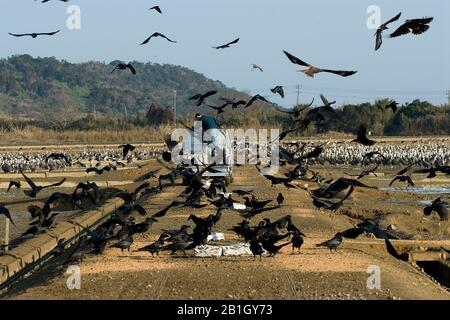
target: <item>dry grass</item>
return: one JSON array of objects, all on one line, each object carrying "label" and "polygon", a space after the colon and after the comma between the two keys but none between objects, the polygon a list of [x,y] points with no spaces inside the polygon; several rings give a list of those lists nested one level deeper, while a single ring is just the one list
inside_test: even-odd
[{"label": "dry grass", "polygon": [[14,128],[7,130],[0,129],[0,145],[35,145],[58,144],[70,144],[77,143],[96,144],[121,143],[125,142],[142,143],[147,143],[160,142],[164,141],[164,136],[170,133],[171,128],[167,126],[156,128],[146,128],[136,127],[131,129],[121,130],[90,130],[86,131],[76,130],[69,130],[61,131],[49,130],[33,127],[21,128],[23,129]]}]

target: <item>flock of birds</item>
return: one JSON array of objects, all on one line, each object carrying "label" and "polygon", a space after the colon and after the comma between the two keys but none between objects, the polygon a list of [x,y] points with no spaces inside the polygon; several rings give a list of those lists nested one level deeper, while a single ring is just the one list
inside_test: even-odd
[{"label": "flock of birds", "polygon": [[[194,162],[190,165],[182,164],[175,166],[159,160],[169,173],[156,175],[159,170],[149,172],[135,180],[142,183],[132,192],[119,191],[112,196],[122,198],[125,203],[106,221],[93,230],[83,228],[85,233],[71,249],[67,262],[82,261],[85,254],[102,254],[108,245],[117,248],[130,251],[134,235],[146,232],[173,208],[178,207],[195,209],[213,206],[216,212],[204,218],[192,214],[187,218],[195,225],[191,233],[187,224],[173,230],[163,230],[157,241],[139,249],[154,254],[167,250],[173,254],[179,251],[184,253],[206,243],[215,226],[221,221],[223,210],[230,210],[238,213],[244,220],[230,229],[249,244],[254,257],[261,256],[265,252],[274,257],[281,248],[291,244],[293,251],[301,248],[305,234],[294,224],[289,214],[275,221],[265,218],[253,226],[250,220],[267,212],[280,208],[285,200],[283,194],[279,192],[275,200],[270,199],[260,200],[254,195],[252,190],[234,190],[229,193],[224,178],[218,177],[208,179],[202,176],[206,171],[215,172],[214,163],[201,166]],[[337,145],[333,146],[293,143],[279,148],[282,165],[290,167],[283,177],[263,175],[274,186],[281,186],[287,189],[303,190],[308,193],[314,206],[319,209],[334,211],[340,208],[356,188],[372,188],[358,180],[375,171],[378,167],[363,171],[356,179],[343,177],[327,180],[308,168],[308,164],[319,159],[323,153],[329,159],[334,154],[334,161],[345,161],[362,163],[377,156],[384,161],[399,151],[394,149],[388,157],[386,149],[381,148],[377,151],[363,152],[378,143],[368,137],[366,125],[360,124],[353,142],[362,148],[357,152],[350,151],[351,157]],[[279,139],[283,140],[290,133],[306,129],[309,125],[321,126],[332,121],[342,121],[332,106],[336,101],[330,102],[321,94],[322,106],[311,108],[312,104],[301,110],[291,111],[277,108],[259,93],[247,101],[222,98],[223,104],[219,106],[207,104],[209,98],[216,95],[216,91],[196,94],[189,99],[197,106],[206,105],[221,114],[227,106],[248,108],[257,101],[271,105],[279,111],[290,114],[293,118],[292,125],[281,133]],[[34,220],[32,226],[22,236],[36,235],[53,227],[55,214],[51,214],[53,204],[63,201],[81,209],[84,199],[98,205],[100,191],[97,185],[88,181],[77,186],[71,195],[57,191],[47,198],[42,207],[34,205],[27,208]],[[416,167],[415,172],[428,173],[431,179],[439,174],[450,175],[448,151],[440,164],[432,156],[425,159],[420,158],[421,150],[416,149],[419,156],[408,155],[409,166],[399,172],[392,181],[405,181],[412,184],[412,178],[406,174]],[[332,239],[316,245],[336,250],[345,238],[355,238],[366,232],[385,238],[389,253],[393,251],[389,239],[397,236],[390,230],[383,230],[379,225],[364,221],[356,227],[339,232]],[[140,205],[147,196],[159,194],[167,184],[173,185],[178,178],[182,178],[186,188],[177,198],[161,210],[151,215]],[[4,156],[2,166],[4,172],[21,172],[30,189],[23,190],[27,196],[34,197],[44,188],[53,188],[62,184],[64,180],[56,184],[44,186],[37,185],[23,173],[26,161]],[[306,68],[300,71],[310,78],[319,73],[329,73],[347,78],[358,72],[320,68],[306,62],[286,51],[282,51],[290,62]],[[433,18],[407,20],[389,36],[393,38],[411,33],[417,35],[427,31]],[[39,168],[49,169],[52,160],[63,166],[74,164],[69,155],[61,153],[34,157],[35,165],[28,169]],[[424,214],[429,215],[436,212],[442,220],[448,220],[448,204],[440,197],[424,209]],[[114,159],[114,166],[119,164],[134,147],[128,144],[122,146],[123,156],[103,154],[97,156],[87,153],[83,156],[97,160],[103,157]],[[400,14],[380,26],[376,33],[376,51],[381,47],[383,33],[393,23],[400,18]],[[51,254],[59,258],[66,250],[67,243],[62,238]],[[142,41],[141,45],[147,44],[154,38],[162,38],[172,43],[178,43],[158,31]],[[56,35],[59,31],[44,33],[10,34],[16,37],[29,36],[33,38]],[[294,182],[300,180],[315,181],[318,185],[317,189],[302,188]],[[139,72],[131,64],[120,63],[112,71],[129,69],[132,74]],[[100,174],[112,170],[112,164],[101,168],[92,167],[85,171]],[[215,49],[227,49],[241,41],[237,38],[229,43],[213,47]],[[5,205],[0,205],[0,212],[13,222],[9,211]],[[283,86],[277,85],[270,91],[284,97]],[[245,202],[244,210],[235,205],[242,203],[232,198],[235,193]],[[396,113],[397,103],[393,101],[384,107]],[[144,221],[139,223],[135,222],[134,212],[146,217]],[[150,9],[162,14],[162,10],[158,5]],[[150,179],[157,178],[158,184],[150,186]],[[162,159],[170,159],[170,152],[166,151]],[[262,68],[253,63],[252,68],[263,72]],[[20,187],[20,182],[12,181],[11,186]],[[402,155],[396,161],[403,161],[404,151],[400,151]],[[259,163],[255,166],[260,170],[264,164]],[[173,142],[168,142],[167,147],[173,147]],[[427,165],[422,167],[422,161],[426,161]],[[289,241],[279,244],[283,239]],[[431,154],[437,150],[431,149]]]},{"label": "flock of birds", "polygon": [[21,150],[18,152],[6,152],[0,155],[0,172],[8,173],[12,173],[44,171],[53,171],[74,168],[89,169],[89,172],[98,170],[109,167],[110,168],[105,170],[114,170],[118,167],[124,167],[136,160],[140,161],[144,160],[155,159],[161,156],[162,151],[156,148],[136,150],[123,149],[123,145],[115,150],[111,149],[99,150],[61,152],[63,151],[52,152],[43,150],[39,152],[25,152]]},{"label": "flock of birds", "polygon": [[[192,214],[187,218],[196,226],[188,233],[189,225],[183,225],[177,230],[163,230],[156,241],[137,250],[159,255],[159,251],[184,252],[206,244],[215,227],[220,222],[224,209],[236,212],[243,218],[242,222],[229,229],[248,242],[251,251],[255,257],[267,252],[269,256],[275,256],[279,250],[288,245],[292,245],[292,251],[301,248],[305,235],[293,222],[290,214],[274,221],[264,217],[257,225],[252,225],[250,220],[267,212],[278,209],[282,206],[285,198],[281,191],[275,199],[258,199],[251,190],[235,190],[229,191],[223,177],[208,179],[203,176],[206,171],[214,172],[215,163],[201,167],[195,164],[180,164],[176,166],[158,159],[159,163],[170,172],[166,174],[157,174],[161,169],[153,170],[136,178],[135,183],[141,183],[133,192],[119,191],[110,196],[122,198],[125,202],[109,219],[94,230],[83,228],[86,233],[71,250],[67,262],[81,261],[86,254],[102,254],[110,242],[116,242],[110,246],[130,251],[134,234],[144,234],[173,208],[177,207],[197,209],[213,206],[217,212],[204,218]],[[312,199],[312,203],[317,209],[334,211],[340,208],[356,188],[373,188],[359,181],[361,178],[375,171],[378,165],[373,169],[363,171],[356,179],[342,177],[336,180],[330,179],[326,181],[318,174],[308,168],[308,161],[318,157],[324,150],[323,146],[298,145],[298,149],[293,153],[280,146],[282,165],[288,167],[283,177],[263,175],[274,186],[279,185],[288,189],[304,189]],[[72,193],[54,192],[44,202],[42,207],[33,204],[27,208],[33,220],[29,229],[22,234],[22,238],[39,235],[55,226],[55,218],[60,212],[51,213],[55,204],[66,203],[82,211],[85,200],[95,205],[100,205],[102,192],[95,182],[80,182]],[[339,232],[331,239],[317,245],[337,250],[344,238],[355,238],[364,233],[372,233],[385,239],[391,251],[393,247],[389,239],[410,238],[410,236],[389,230],[383,230],[378,224],[365,220],[353,228]],[[163,209],[151,215],[140,204],[150,195],[157,195],[168,185],[173,185],[178,178],[182,178],[185,186],[183,192]],[[409,165],[397,173],[393,181],[408,181],[407,172],[428,173],[428,178],[432,179],[439,174],[450,175],[450,166],[442,166],[414,169],[414,165]],[[422,211],[428,216],[436,212],[443,221],[448,220],[448,203],[439,197]],[[29,187],[23,191],[27,197],[34,198],[44,189],[61,186],[65,180],[49,185],[38,185],[22,172],[22,176]],[[59,258],[65,251],[66,243],[63,238],[51,253]],[[131,151],[136,151],[134,146],[127,144],[121,146],[120,159],[126,158]],[[295,183],[296,180],[318,183],[318,188],[310,190]],[[0,203],[0,213],[6,216],[15,225],[8,208]],[[54,153],[47,157],[70,161],[66,155]],[[135,223],[134,211],[145,218],[143,222]],[[378,151],[367,152],[366,157],[383,156]],[[20,181],[11,181],[9,187],[21,187]],[[150,180],[155,178],[159,182],[151,187]],[[234,200],[233,195],[242,197],[241,201]],[[174,147],[173,143],[166,141],[167,147]],[[257,164],[256,168],[261,169],[262,164]],[[290,240],[279,244],[283,240]]]}]

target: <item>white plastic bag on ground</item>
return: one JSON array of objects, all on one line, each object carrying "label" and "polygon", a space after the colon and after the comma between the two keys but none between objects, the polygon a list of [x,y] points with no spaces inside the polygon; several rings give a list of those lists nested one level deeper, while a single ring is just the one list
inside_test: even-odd
[{"label": "white plastic bag on ground", "polygon": [[247,243],[239,243],[239,244],[224,246],[222,247],[224,256],[233,256],[252,255],[252,253],[250,249],[250,245]]},{"label": "white plastic bag on ground", "polygon": [[234,202],[233,205],[233,209],[238,210],[244,210],[246,209],[246,205]]},{"label": "white plastic bag on ground", "polygon": [[194,255],[197,257],[217,257],[222,256],[223,250],[221,246],[202,245],[194,248]]},{"label": "white plastic bag on ground", "polygon": [[211,234],[207,236],[207,241],[216,241],[225,240],[224,235],[225,234],[221,233],[212,232]]}]

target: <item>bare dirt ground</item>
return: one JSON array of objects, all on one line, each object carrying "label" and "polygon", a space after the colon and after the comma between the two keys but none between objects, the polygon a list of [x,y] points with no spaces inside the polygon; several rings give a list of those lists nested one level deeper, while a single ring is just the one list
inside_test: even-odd
[{"label": "bare dirt ground", "polygon": [[[450,292],[435,282],[422,271],[408,263],[395,259],[386,252],[383,240],[362,236],[355,240],[344,239],[344,243],[336,254],[314,245],[330,238],[337,232],[354,226],[363,217],[379,217],[383,226],[393,224],[400,230],[414,234],[416,239],[407,242],[423,246],[429,242],[450,248],[450,227],[448,222],[440,222],[437,216],[423,217],[421,200],[433,200],[437,195],[419,195],[410,193],[369,189],[357,189],[342,209],[333,213],[315,209],[307,193],[302,190],[288,190],[279,186],[272,188],[265,178],[259,175],[253,166],[235,167],[235,180],[230,189],[253,189],[259,199],[274,199],[280,191],[287,198],[281,208],[255,217],[251,221],[256,224],[263,218],[275,219],[291,213],[294,222],[307,236],[300,253],[291,254],[291,246],[285,247],[275,258],[263,257],[261,261],[252,257],[196,258],[189,252],[185,258],[181,253],[172,256],[165,252],[153,257],[146,252],[136,250],[156,240],[161,229],[177,228],[183,224],[190,224],[186,218],[192,213],[203,217],[215,211],[211,206],[201,209],[173,209],[156,223],[146,235],[135,237],[131,253],[125,252],[121,253],[120,249],[108,248],[103,256],[88,256],[81,265],[81,290],[69,290],[66,285],[67,277],[63,269],[53,268],[38,272],[13,288],[5,298],[10,299],[446,299],[450,299]],[[237,243],[241,241],[229,228],[243,219],[235,212],[226,210],[216,227],[215,231],[225,233],[225,243]],[[163,193],[146,201],[144,206],[150,214],[164,207],[184,189],[180,186],[166,188]],[[367,288],[368,270],[369,265],[379,266],[381,271],[381,290]],[[139,176],[151,167],[160,166],[155,162],[146,168],[111,173],[125,179]],[[343,175],[342,169],[330,170],[315,168],[325,175],[336,178]],[[387,185],[388,181],[364,177],[363,182],[375,186]],[[428,180],[417,177],[417,185],[430,185]],[[449,186],[449,180],[437,182]],[[393,241],[395,246],[405,241]],[[419,243],[420,238],[428,241]]]}]

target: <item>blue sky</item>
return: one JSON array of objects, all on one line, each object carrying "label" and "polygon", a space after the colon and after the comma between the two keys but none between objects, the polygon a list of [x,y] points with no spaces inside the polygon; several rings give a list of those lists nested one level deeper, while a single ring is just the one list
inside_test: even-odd
[{"label": "blue sky", "polygon": [[[340,1],[330,0],[158,0],[72,0],[68,3],[53,0],[44,4],[31,0],[2,0],[0,7],[0,58],[16,54],[29,54],[33,56],[53,56],[73,62],[94,60],[108,62],[115,60],[166,63],[185,66],[237,89],[265,95],[275,102],[285,106],[291,106],[296,100],[295,85],[301,85],[300,102],[308,102],[322,92],[339,103],[371,101],[378,97],[391,97],[402,103],[419,97],[439,104],[447,101],[445,90],[450,90],[450,0],[344,0]],[[422,36],[409,35],[396,39],[385,39],[382,47],[378,52],[374,51],[374,30],[369,30],[365,24],[369,16],[366,11],[369,5],[378,5],[381,10],[381,20],[385,21],[402,11],[402,16],[392,29],[408,18],[434,17],[430,30]],[[327,74],[318,74],[314,80],[296,72],[299,68],[288,61],[281,51],[286,50],[306,61],[320,67],[345,70],[359,70],[355,76],[344,78]],[[69,5],[78,5],[81,10],[81,30],[67,30],[66,25],[67,15],[66,10]],[[62,29],[61,33],[53,37],[35,39],[10,37],[8,33],[52,31]],[[146,47],[138,45],[156,30],[179,42],[174,45],[161,39],[152,40]],[[276,85],[286,86],[287,97],[282,101],[268,90]],[[217,51],[212,48],[230,41],[240,36],[240,42],[232,48]],[[250,70],[252,62],[264,68],[264,73]],[[147,10],[154,5],[160,5],[163,15]]]}]

